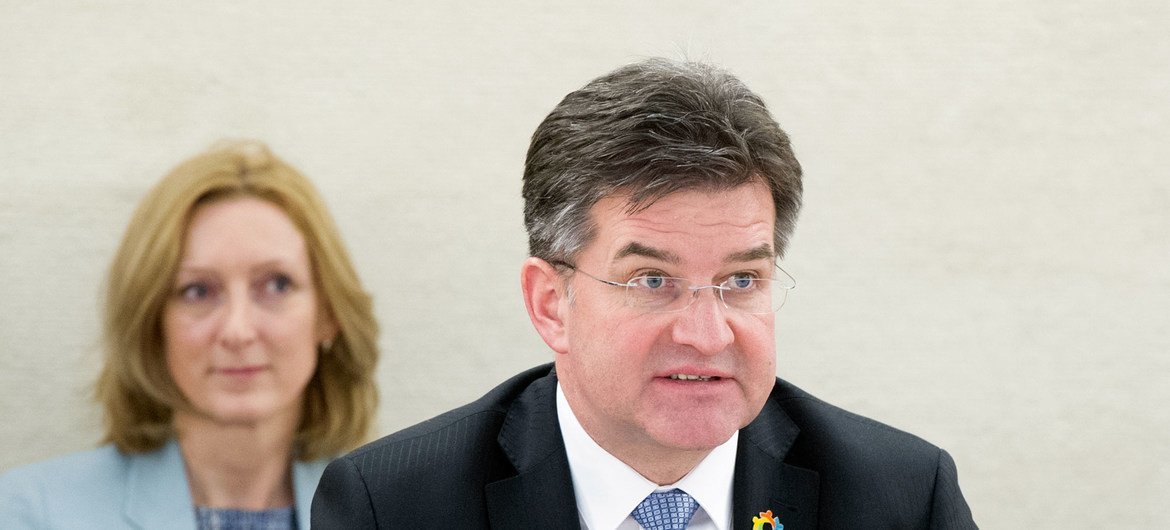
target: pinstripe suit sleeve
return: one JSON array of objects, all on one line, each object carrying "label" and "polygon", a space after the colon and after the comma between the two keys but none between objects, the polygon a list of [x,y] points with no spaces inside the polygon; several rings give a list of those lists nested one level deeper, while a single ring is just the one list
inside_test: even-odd
[{"label": "pinstripe suit sleeve", "polygon": [[311,528],[316,529],[369,529],[378,528],[378,524],[367,485],[358,467],[347,456],[335,460],[328,465],[323,474],[313,498],[311,509]]},{"label": "pinstripe suit sleeve", "polygon": [[956,466],[952,457],[944,450],[940,449],[932,501],[930,528],[941,530],[955,530],[977,529],[971,511],[960,490],[958,482]]}]

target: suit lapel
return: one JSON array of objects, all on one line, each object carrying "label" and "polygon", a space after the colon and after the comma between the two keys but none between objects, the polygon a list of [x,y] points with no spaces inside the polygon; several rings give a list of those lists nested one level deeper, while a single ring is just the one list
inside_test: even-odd
[{"label": "suit lapel", "polygon": [[[557,417],[555,403],[555,375],[551,374],[531,384],[512,404],[498,438],[500,446],[517,472],[515,476],[490,483],[485,488],[490,522],[493,529],[556,528],[579,529],[579,516],[566,455]],[[785,530],[816,528],[817,520],[819,475],[814,471],[786,464],[783,459],[799,435],[799,429],[774,398],[769,399],[758,417],[740,432],[735,468],[732,509],[733,528],[752,529],[753,519],[769,509]]]},{"label": "suit lapel", "polygon": [[177,442],[171,440],[162,448],[152,453],[128,456],[124,512],[126,517],[136,528],[151,529],[156,528],[195,529],[196,518],[186,477],[185,469]]},{"label": "suit lapel", "polygon": [[518,528],[554,528],[579,529],[579,516],[566,454],[557,419],[555,403],[556,376],[551,374],[532,383],[513,403],[509,410],[498,438],[499,445],[517,472],[515,476],[487,484],[485,489],[490,522],[493,529]]},{"label": "suit lapel", "polygon": [[819,476],[816,472],[784,463],[784,457],[799,435],[799,429],[773,398],[769,398],[759,416],[740,432],[736,461],[732,508],[733,528],[752,529],[753,518],[769,510],[784,530],[797,530],[816,527],[817,517]]}]

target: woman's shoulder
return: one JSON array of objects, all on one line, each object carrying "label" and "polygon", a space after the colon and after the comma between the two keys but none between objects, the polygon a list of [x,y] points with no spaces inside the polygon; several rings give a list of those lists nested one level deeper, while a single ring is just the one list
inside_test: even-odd
[{"label": "woman's shoulder", "polygon": [[120,452],[111,444],[97,448],[56,457],[15,468],[0,476],[0,492],[19,485],[45,487],[59,482],[75,489],[81,483],[96,481],[102,482],[124,474],[129,457]]},{"label": "woman's shoulder", "polygon": [[[77,523],[83,526],[100,526],[99,521],[116,520],[126,506],[128,497],[136,488],[135,484],[148,482],[135,476],[147,475],[151,469],[172,467],[160,464],[166,457],[169,447],[150,453],[130,455],[121,452],[111,444],[94,449],[61,456],[15,468],[0,476],[0,528],[23,528],[70,527]],[[143,487],[163,491],[169,488],[155,480]],[[181,462],[176,465],[181,470]]]}]

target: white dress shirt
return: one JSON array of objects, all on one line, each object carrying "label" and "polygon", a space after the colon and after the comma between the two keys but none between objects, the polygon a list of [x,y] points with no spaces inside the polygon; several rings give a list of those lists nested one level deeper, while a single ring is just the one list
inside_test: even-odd
[{"label": "white dress shirt", "polygon": [[695,530],[730,530],[733,475],[737,448],[738,431],[727,441],[714,449],[693,469],[675,484],[660,486],[646,479],[633,469],[600,447],[583,429],[568,403],[558,382],[556,399],[558,418],[568,458],[581,526],[584,530],[637,530],[642,527],[629,515],[651,492],[679,488],[697,500],[699,507],[687,528]]}]

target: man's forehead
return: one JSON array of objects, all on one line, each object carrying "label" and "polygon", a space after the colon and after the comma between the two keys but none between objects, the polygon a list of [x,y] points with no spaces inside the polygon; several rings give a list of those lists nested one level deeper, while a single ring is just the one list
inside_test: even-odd
[{"label": "man's forehead", "polygon": [[655,230],[670,231],[704,225],[751,229],[759,227],[771,232],[775,226],[775,209],[770,191],[761,183],[751,183],[728,189],[696,189],[682,190],[648,201],[639,202],[628,193],[615,193],[602,197],[591,208],[590,216],[596,225],[617,224],[627,225],[638,224]]},{"label": "man's forehead", "polygon": [[[770,207],[774,204],[771,189],[764,179],[753,179],[731,186],[721,185],[717,183],[703,184],[671,189],[669,185],[664,183],[660,186],[650,185],[646,189],[625,187],[612,190],[602,195],[598,201],[610,201],[620,205],[625,212],[632,214],[651,208],[660,203],[687,196],[705,196],[710,197],[726,195],[742,195],[753,196],[768,203]],[[654,193],[655,188],[660,192]]]}]

